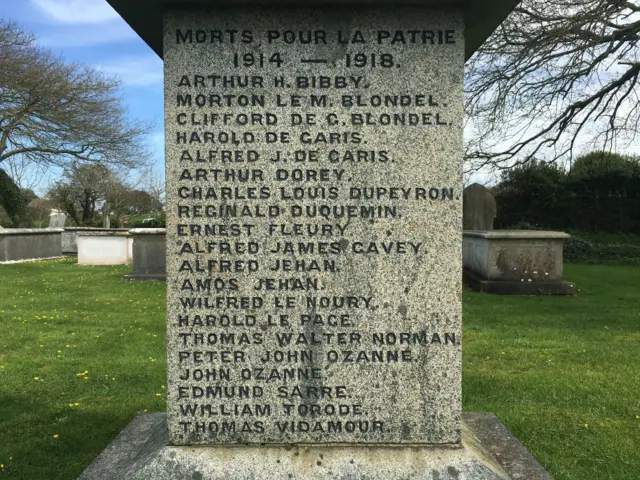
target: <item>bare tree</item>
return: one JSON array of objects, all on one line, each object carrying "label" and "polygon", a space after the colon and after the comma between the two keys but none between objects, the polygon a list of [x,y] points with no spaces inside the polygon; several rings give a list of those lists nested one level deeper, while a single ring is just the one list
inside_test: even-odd
[{"label": "bare tree", "polygon": [[53,166],[66,167],[77,161],[96,162],[135,167],[147,162],[148,156],[143,137],[148,131],[148,125],[129,120],[119,92],[120,85],[118,81],[84,65],[67,63],[49,51],[38,46],[34,37],[14,24],[0,20],[0,166],[12,157],[21,156],[23,160],[41,166]]},{"label": "bare tree", "polygon": [[47,193],[47,197],[52,201],[55,206],[71,217],[76,224],[86,226],[90,225],[98,209],[107,199],[107,193],[114,181],[112,172],[107,166],[99,164],[76,164],[65,170],[64,175],[65,180],[60,180],[54,183]]},{"label": "bare tree", "polygon": [[571,159],[580,143],[589,140],[590,146],[607,150],[619,143],[631,141],[638,130],[639,115],[638,80],[640,73],[640,0],[523,0],[515,10],[467,63],[465,108],[467,117],[468,137],[466,152],[469,167],[473,171],[486,166],[504,168],[526,162],[537,156],[548,160]]},{"label": "bare tree", "polygon": [[144,177],[144,190],[150,194],[159,203],[155,206],[161,211],[166,203],[166,186],[164,177],[152,168],[149,168],[147,173]]},{"label": "bare tree", "polygon": [[28,205],[28,210],[35,225],[36,223],[38,228],[42,228],[49,219],[53,205],[53,203],[49,200],[37,198],[30,201]]},{"label": "bare tree", "polygon": [[147,191],[141,190],[131,190],[126,192],[125,200],[122,206],[122,212],[125,212],[130,215],[137,214],[162,213],[162,203],[155,195]]},{"label": "bare tree", "polygon": [[19,188],[24,189],[24,188],[33,189],[43,185],[45,176],[49,171],[47,165],[43,165],[28,159],[21,155],[15,155],[6,159],[3,163],[7,173]]},{"label": "bare tree", "polygon": [[143,169],[110,168],[110,175],[104,178],[102,182],[102,190],[106,204],[107,202],[109,212],[114,214],[118,217],[125,215],[128,211],[132,193],[148,182],[153,175],[153,169],[151,165]]},{"label": "bare tree", "polygon": [[103,210],[103,214],[120,217],[133,212],[137,209],[161,211],[162,205],[160,201],[149,193],[140,190],[139,186],[146,182],[151,174],[149,170],[138,171],[99,164],[78,163],[65,170],[62,179],[54,183],[47,193],[48,198],[52,200],[53,204],[69,215],[79,225],[88,225],[92,223],[99,209]]}]

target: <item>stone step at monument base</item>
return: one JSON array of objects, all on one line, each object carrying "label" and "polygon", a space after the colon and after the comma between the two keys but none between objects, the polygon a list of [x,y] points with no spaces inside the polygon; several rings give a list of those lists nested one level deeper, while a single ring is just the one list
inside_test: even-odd
[{"label": "stone step at monument base", "polygon": [[507,280],[489,280],[467,269],[463,269],[463,279],[464,283],[474,290],[483,293],[487,293],[511,295],[573,295],[575,292],[575,284],[571,282],[561,280],[555,281],[529,281]]},{"label": "stone step at monument base", "polygon": [[550,476],[492,413],[463,413],[462,448],[438,448],[355,446],[261,446],[179,447],[168,446],[166,413],[150,413],[136,416],[130,423],[78,478],[78,480],[183,480],[220,480],[249,479],[264,480],[297,479],[301,480],[348,479],[392,480],[397,479],[456,480],[550,480]]}]

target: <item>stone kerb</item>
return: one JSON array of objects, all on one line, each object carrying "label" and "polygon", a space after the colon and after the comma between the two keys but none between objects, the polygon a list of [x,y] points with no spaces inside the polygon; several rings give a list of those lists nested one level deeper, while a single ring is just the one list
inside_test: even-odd
[{"label": "stone kerb", "polygon": [[132,240],[127,231],[86,231],[84,232],[79,232],[77,237],[78,255],[78,264],[85,265],[122,265],[130,263],[132,259]]},{"label": "stone kerb", "polygon": [[563,281],[563,241],[571,236],[563,232],[545,231],[508,231],[463,231],[463,261],[465,281],[474,289],[492,293],[519,294],[572,294],[575,288],[575,284]]},{"label": "stone kerb", "polygon": [[138,228],[129,230],[129,234],[133,241],[132,249],[133,266],[133,270],[132,274],[124,275],[123,280],[166,280],[166,228]]},{"label": "stone kerb", "polygon": [[16,229],[0,229],[0,262],[8,262],[26,260],[58,257],[62,256],[61,247],[61,235],[64,230],[59,228],[25,229],[20,228]]}]

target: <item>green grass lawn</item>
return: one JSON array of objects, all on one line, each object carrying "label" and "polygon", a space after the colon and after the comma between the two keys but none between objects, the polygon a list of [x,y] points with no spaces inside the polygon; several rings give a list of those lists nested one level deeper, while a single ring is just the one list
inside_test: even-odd
[{"label": "green grass lawn", "polygon": [[164,410],[165,357],[164,348],[164,284],[156,282],[123,282],[120,277],[129,271],[129,267],[88,267],[76,265],[74,260],[24,264],[0,265],[0,465],[0,477],[39,480],[75,478],[138,412]]},{"label": "green grass lawn", "polygon": [[[84,267],[67,260],[0,266],[0,465],[0,479],[73,479],[124,427],[138,412],[164,410],[164,284],[152,282],[123,282],[119,279],[128,267]],[[640,479],[640,267],[568,265],[565,276],[578,284],[579,292],[574,298],[489,296],[465,291],[463,401],[465,410],[494,412],[557,479]]]},{"label": "green grass lawn", "polygon": [[464,292],[463,374],[463,409],[470,411],[493,411],[556,479],[631,480],[640,479],[640,267],[567,265],[564,276],[577,284],[579,290],[575,297],[532,297],[494,296]]}]

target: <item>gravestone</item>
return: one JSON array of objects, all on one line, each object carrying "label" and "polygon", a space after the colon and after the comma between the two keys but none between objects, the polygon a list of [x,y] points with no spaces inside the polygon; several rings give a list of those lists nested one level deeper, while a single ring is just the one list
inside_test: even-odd
[{"label": "gravestone", "polygon": [[50,214],[49,228],[64,228],[66,221],[66,214],[63,213],[58,211],[55,211]]},{"label": "gravestone", "polygon": [[464,188],[463,197],[463,230],[486,231],[493,230],[493,224],[497,211],[495,198],[491,191],[483,185],[476,183]]},{"label": "gravestone", "polygon": [[[463,67],[465,56],[463,11],[420,7],[204,8],[191,4],[189,8],[165,8],[164,29],[167,219],[167,415],[138,417],[80,477],[86,480],[108,472],[127,478],[354,478],[511,479],[517,468],[500,465],[492,453],[501,449],[501,462],[516,451],[523,456],[517,467],[532,470],[526,478],[542,478],[537,465],[493,416],[463,417],[461,413],[461,280]],[[150,17],[138,18],[126,2],[110,1],[144,36]],[[489,33],[477,25],[470,29],[473,38]]]}]

